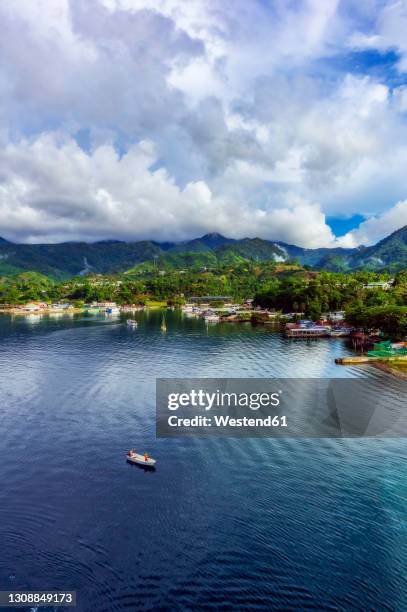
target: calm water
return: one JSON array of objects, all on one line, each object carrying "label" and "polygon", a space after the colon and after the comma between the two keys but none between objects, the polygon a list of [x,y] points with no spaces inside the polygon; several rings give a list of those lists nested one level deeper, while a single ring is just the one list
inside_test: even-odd
[{"label": "calm water", "polygon": [[[155,378],[159,376],[220,376],[381,377],[386,385],[386,375],[369,367],[349,368],[334,365],[333,359],[347,350],[343,341],[289,342],[278,333],[261,328],[223,324],[210,327],[174,312],[166,312],[167,334],[160,330],[162,312],[139,314],[139,329],[132,331],[118,321],[95,318],[0,318],[0,589],[70,589],[78,591],[78,611],[197,609],[350,610],[407,610],[407,511],[406,445],[404,440],[176,439],[155,439]],[[154,474],[126,463],[124,456],[129,447],[149,451],[159,462]]]}]

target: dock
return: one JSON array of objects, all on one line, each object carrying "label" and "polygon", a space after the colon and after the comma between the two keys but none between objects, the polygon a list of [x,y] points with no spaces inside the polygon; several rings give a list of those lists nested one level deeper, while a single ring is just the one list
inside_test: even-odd
[{"label": "dock", "polygon": [[367,363],[400,363],[407,364],[407,355],[393,356],[388,356],[374,357],[366,355],[359,356],[349,356],[336,358],[334,363],[342,365],[347,365]]}]

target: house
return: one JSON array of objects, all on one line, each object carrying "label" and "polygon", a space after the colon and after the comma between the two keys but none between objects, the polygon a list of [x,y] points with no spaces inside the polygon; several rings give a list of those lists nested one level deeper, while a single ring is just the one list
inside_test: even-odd
[{"label": "house", "polygon": [[232,297],[230,296],[199,296],[197,297],[193,296],[195,297],[190,297],[190,302],[197,303],[203,307],[205,303],[205,305],[213,302],[219,302],[231,304],[232,302]]},{"label": "house", "polygon": [[379,289],[388,290],[394,283],[394,279],[389,279],[388,281],[370,282],[362,286],[366,289]]},{"label": "house", "polygon": [[55,304],[51,304],[51,309],[62,310],[73,308],[73,305],[69,303],[53,303]]},{"label": "house", "polygon": [[103,309],[116,307],[116,303],[114,302],[110,302],[106,301],[108,302],[91,302],[93,303],[89,306],[96,308],[103,308]]},{"label": "house", "polygon": [[33,312],[42,310],[47,308],[47,304],[46,303],[38,302],[30,302],[32,303],[28,303],[23,306],[22,305],[22,310],[29,312]]},{"label": "house", "polygon": [[328,320],[331,321],[343,321],[345,317],[345,311],[333,311],[323,315],[323,318]]},{"label": "house", "polygon": [[34,303],[28,303],[23,306],[23,310],[30,312],[38,311],[42,308],[41,307],[39,304]]}]

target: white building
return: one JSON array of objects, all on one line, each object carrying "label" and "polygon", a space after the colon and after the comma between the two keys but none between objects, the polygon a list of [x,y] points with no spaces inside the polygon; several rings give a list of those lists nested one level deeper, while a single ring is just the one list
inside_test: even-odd
[{"label": "white building", "polygon": [[366,289],[377,289],[379,288],[384,290],[388,290],[393,284],[395,279],[391,279],[387,281],[370,282],[362,286]]},{"label": "white building", "polygon": [[345,317],[345,311],[335,311],[327,313],[326,318],[327,319],[333,321],[343,321]]}]

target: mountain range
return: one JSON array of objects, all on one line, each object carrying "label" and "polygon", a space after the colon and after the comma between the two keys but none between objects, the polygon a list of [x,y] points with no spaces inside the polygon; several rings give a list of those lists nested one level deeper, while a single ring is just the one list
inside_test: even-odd
[{"label": "mountain range", "polygon": [[299,263],[317,269],[340,271],[363,269],[396,271],[407,267],[407,226],[396,231],[373,246],[352,249],[340,248],[327,248],[307,249],[277,241],[270,241],[257,238],[231,239],[215,233],[205,235],[199,238],[179,243],[170,242],[162,243],[154,241],[125,242],[113,240],[100,241],[95,243],[71,242],[52,244],[23,244],[10,242],[0,237],[0,275],[6,276],[26,271],[36,271],[58,279],[90,273],[113,273],[124,272],[131,269],[178,269],[194,267],[213,267],[218,265],[271,260],[278,262],[285,262],[295,260]]}]

